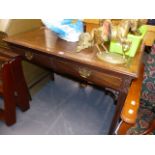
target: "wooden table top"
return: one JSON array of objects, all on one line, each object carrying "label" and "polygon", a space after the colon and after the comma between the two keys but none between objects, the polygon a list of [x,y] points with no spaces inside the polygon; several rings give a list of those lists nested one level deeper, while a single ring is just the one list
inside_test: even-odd
[{"label": "wooden table top", "polygon": [[13,44],[18,45],[36,50],[41,53],[48,54],[54,56],[65,58],[65,59],[77,62],[88,65],[92,67],[97,68],[102,70],[106,70],[130,76],[130,77],[137,78],[139,74],[139,70],[141,63],[143,52],[142,48],[140,48],[137,52],[135,57],[131,59],[130,60],[127,64],[121,65],[116,65],[101,61],[96,56],[96,49],[94,48],[85,49],[79,53],[76,53],[76,49],[77,43],[73,43],[65,41],[59,38],[52,32],[48,29],[44,27],[43,27],[36,29],[26,32],[18,34],[14,36],[10,36],[4,39],[7,42]]}]

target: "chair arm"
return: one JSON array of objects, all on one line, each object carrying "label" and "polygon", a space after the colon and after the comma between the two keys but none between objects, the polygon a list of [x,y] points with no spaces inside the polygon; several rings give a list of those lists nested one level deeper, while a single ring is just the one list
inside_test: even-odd
[{"label": "chair arm", "polygon": [[141,90],[142,86],[144,70],[144,64],[142,64],[140,69],[139,76],[138,78],[133,80],[130,87],[126,100],[121,113],[121,119],[125,122],[130,124],[134,124],[136,120],[137,116],[138,108],[139,110],[140,100]]}]

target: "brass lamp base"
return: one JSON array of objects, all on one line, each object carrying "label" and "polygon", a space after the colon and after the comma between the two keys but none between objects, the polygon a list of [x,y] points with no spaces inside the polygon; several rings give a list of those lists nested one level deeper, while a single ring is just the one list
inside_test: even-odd
[{"label": "brass lamp base", "polygon": [[100,53],[98,51],[97,56],[100,60],[105,61],[109,63],[116,64],[123,64],[127,62],[128,61],[124,58],[123,57],[121,54],[108,52],[109,53],[104,52]]}]

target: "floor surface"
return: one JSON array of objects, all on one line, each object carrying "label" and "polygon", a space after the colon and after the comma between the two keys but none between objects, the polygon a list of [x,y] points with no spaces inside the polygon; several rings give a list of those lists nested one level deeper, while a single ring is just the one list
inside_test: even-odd
[{"label": "floor surface", "polygon": [[[55,75],[55,81],[50,81],[45,86],[32,96],[32,100],[30,103],[31,106],[29,110],[23,113],[17,107],[17,123],[10,127],[7,127],[3,121],[0,121],[0,134],[3,135],[94,135],[107,134],[108,130],[115,108],[112,97],[105,94],[102,90],[95,88],[91,86],[87,86],[86,88],[80,88],[79,83],[66,78],[62,77],[58,75]],[[3,106],[2,102],[4,101],[0,98],[0,106]]]}]

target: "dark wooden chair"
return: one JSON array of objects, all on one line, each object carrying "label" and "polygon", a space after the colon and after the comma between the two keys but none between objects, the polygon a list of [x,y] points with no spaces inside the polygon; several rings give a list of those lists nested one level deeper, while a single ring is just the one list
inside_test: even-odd
[{"label": "dark wooden chair", "polygon": [[2,50],[0,50],[0,60],[1,64],[0,75],[1,84],[0,82],[0,94],[3,98],[4,100],[4,105],[2,109],[0,109],[0,119],[4,121],[5,121],[8,126],[13,125],[16,121],[16,106],[17,106],[23,111],[24,111],[28,110],[30,106],[29,104],[30,96],[24,77],[23,70],[22,72],[21,60],[22,60],[20,56],[14,55],[14,54],[10,52],[6,52]]},{"label": "dark wooden chair", "polygon": [[117,134],[128,134],[137,135],[155,134],[155,42],[152,46],[152,47],[145,65],[145,71],[142,67],[140,78],[133,81],[123,108],[121,116],[122,120],[119,127]]}]

